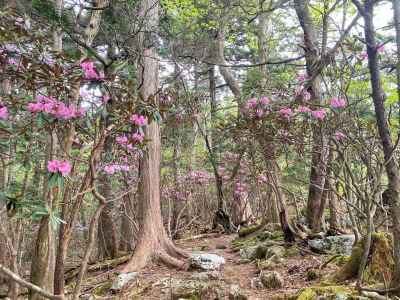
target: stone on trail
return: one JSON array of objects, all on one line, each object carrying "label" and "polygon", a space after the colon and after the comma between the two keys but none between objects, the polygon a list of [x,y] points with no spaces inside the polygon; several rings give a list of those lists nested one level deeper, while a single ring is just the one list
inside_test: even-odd
[{"label": "stone on trail", "polygon": [[265,288],[272,289],[277,289],[282,288],[284,283],[282,278],[279,273],[274,271],[272,272],[263,272],[265,271],[261,272],[260,277],[261,282]]},{"label": "stone on trail", "polygon": [[112,284],[111,289],[113,291],[119,291],[127,284],[133,280],[138,276],[138,272],[131,272],[129,273],[123,273],[119,274]]},{"label": "stone on trail", "polygon": [[207,271],[216,270],[220,270],[225,263],[225,259],[222,257],[218,255],[209,253],[193,253],[190,258],[190,266],[193,268],[199,269]]},{"label": "stone on trail", "polygon": [[228,298],[230,300],[247,300],[248,298],[247,296],[243,294],[243,292],[240,287],[240,286],[236,284],[232,284],[229,289],[229,293]]},{"label": "stone on trail", "polygon": [[321,252],[329,252],[337,254],[347,255],[351,254],[352,249],[355,239],[355,235],[340,235],[338,236],[329,236],[322,239],[317,239],[309,240],[308,243],[311,249]]}]

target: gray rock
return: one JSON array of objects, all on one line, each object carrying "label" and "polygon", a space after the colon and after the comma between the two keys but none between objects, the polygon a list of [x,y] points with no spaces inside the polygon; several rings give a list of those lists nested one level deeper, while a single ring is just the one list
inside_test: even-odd
[{"label": "gray rock", "polygon": [[280,258],[284,256],[285,254],[286,249],[282,246],[276,245],[272,245],[274,246],[269,247],[266,252],[265,257],[267,259],[268,259],[274,256],[277,258]]},{"label": "gray rock", "polygon": [[191,267],[199,269],[208,271],[209,270],[220,270],[225,263],[225,259],[222,257],[215,254],[205,253],[193,253],[190,258],[190,265]]},{"label": "gray rock", "polygon": [[265,256],[268,250],[271,246],[276,246],[277,243],[273,241],[266,241],[253,246],[247,247],[240,249],[239,254],[240,255],[242,259],[247,259],[252,260],[257,259],[261,259],[265,258]]},{"label": "gray rock", "polygon": [[115,291],[119,291],[127,284],[133,280],[138,276],[138,272],[132,272],[128,273],[120,273],[114,281],[111,287],[111,290]]},{"label": "gray rock", "polygon": [[278,272],[263,272],[265,271],[261,272],[260,277],[261,282],[265,288],[271,289],[275,289],[282,288],[284,283],[282,278]]},{"label": "gray rock", "polygon": [[349,255],[351,254],[352,249],[355,239],[355,235],[342,235],[338,236],[329,236],[325,238],[321,239],[317,239],[309,240],[308,244],[310,248],[321,252],[331,252],[336,254]]},{"label": "gray rock", "polygon": [[249,298],[245,295],[244,295],[239,285],[234,284],[230,286],[229,289],[228,299],[231,300],[246,300]]},{"label": "gray rock", "polygon": [[191,275],[191,279],[196,280],[206,281],[209,280],[219,280],[221,277],[221,273],[215,270],[213,271],[205,272],[195,273]]}]

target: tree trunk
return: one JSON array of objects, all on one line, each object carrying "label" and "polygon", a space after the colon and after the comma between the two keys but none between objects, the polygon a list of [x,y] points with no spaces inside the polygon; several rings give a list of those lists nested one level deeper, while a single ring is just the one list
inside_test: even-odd
[{"label": "tree trunk", "polygon": [[[311,166],[310,177],[309,190],[307,206],[307,221],[310,228],[315,232],[321,231],[322,218],[324,216],[319,214],[323,211],[322,196],[325,182],[326,164],[327,157],[329,150],[327,143],[327,139],[324,135],[323,128],[318,124],[313,126],[313,140]],[[295,9],[304,34],[304,44],[307,72],[308,78],[314,78],[309,89],[312,100],[316,105],[321,105],[322,100],[321,93],[321,79],[319,75],[313,76],[318,71],[314,69],[317,66],[318,58],[317,37],[310,13],[308,0],[295,0]]]},{"label": "tree trunk", "polygon": [[[187,253],[175,247],[167,235],[162,220],[160,204],[160,169],[161,147],[160,131],[159,124],[155,121],[150,119],[148,125],[144,127],[145,140],[149,141],[145,152],[140,160],[139,205],[139,234],[136,248],[132,257],[128,264],[124,267],[123,272],[131,272],[141,269],[153,259],[159,259],[169,265],[180,268],[185,267],[186,263],[181,258],[188,257]],[[147,102],[154,101],[157,106],[156,94],[158,90],[158,81],[159,65],[157,52],[153,44],[148,41],[141,33],[140,38],[140,47],[142,48],[141,67],[139,74],[139,82],[141,82],[140,94],[142,99]],[[159,2],[156,0],[142,0],[140,3],[140,10],[139,14],[144,20],[144,27],[143,31],[150,33],[157,32],[159,17]]]},{"label": "tree trunk", "polygon": [[386,172],[388,180],[387,197],[390,207],[393,223],[392,227],[393,233],[393,246],[395,265],[394,277],[391,286],[396,287],[400,286],[400,196],[400,177],[399,168],[393,154],[394,149],[387,117],[384,104],[385,100],[385,95],[382,87],[377,52],[377,45],[375,37],[375,31],[373,21],[373,11],[374,1],[368,0],[362,5],[359,1],[353,0],[353,2],[357,7],[364,19],[364,29],[368,58],[368,65],[370,73],[370,79],[372,90],[372,97],[375,111],[377,126],[384,154]]},{"label": "tree trunk", "polygon": [[120,247],[120,251],[126,252],[130,252],[134,250],[136,242],[137,232],[136,224],[135,207],[134,197],[133,192],[129,194],[124,196],[123,201],[123,214],[121,222],[121,228]]},{"label": "tree trunk", "polygon": [[[57,295],[64,295],[64,262],[67,255],[67,251],[69,243],[72,237],[72,230],[75,225],[84,196],[84,194],[76,198],[75,202],[70,207],[65,203],[69,202],[70,188],[68,185],[64,197],[64,204],[62,207],[62,219],[67,222],[60,224],[57,249],[54,285],[54,293]],[[91,46],[98,32],[103,9],[93,10],[92,9],[89,24],[86,28],[84,34],[84,43],[89,46]],[[69,154],[69,150],[75,135],[75,129],[73,124],[70,124],[70,129],[68,135],[69,138],[66,142],[66,153]],[[88,171],[85,176],[79,192],[85,191],[90,184],[90,172]],[[76,105],[81,84],[78,80],[74,86],[73,97],[73,101]],[[106,7],[110,0],[95,0],[93,3],[93,7]],[[92,155],[96,156],[94,161],[98,161],[99,149],[93,151]],[[56,0],[61,2],[64,0]],[[57,44],[58,40],[54,42]]]},{"label": "tree trunk", "polygon": [[[112,201],[108,201],[105,207],[101,212],[99,221],[98,226],[97,239],[98,237],[98,256],[100,259],[111,258],[116,258],[118,255],[118,240],[116,224],[115,224],[113,216],[113,210],[114,206]],[[112,198],[112,190],[111,186],[110,181],[107,175],[103,174],[99,176],[99,182],[100,186],[99,191],[107,201]]]}]

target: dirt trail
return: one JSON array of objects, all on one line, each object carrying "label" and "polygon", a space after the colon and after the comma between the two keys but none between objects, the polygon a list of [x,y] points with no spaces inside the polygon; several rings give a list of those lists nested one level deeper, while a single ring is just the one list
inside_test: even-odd
[{"label": "dirt trail", "polygon": [[[313,255],[301,251],[296,255],[292,257],[284,259],[283,263],[272,270],[278,272],[284,280],[284,287],[278,290],[258,289],[251,286],[252,278],[257,277],[259,271],[254,263],[240,263],[240,258],[239,253],[235,252],[230,248],[231,242],[235,237],[234,235],[227,236],[222,234],[221,236],[187,241],[177,241],[177,245],[189,251],[202,251],[219,255],[225,257],[226,263],[221,272],[220,280],[227,285],[235,284],[240,286],[243,293],[247,296],[249,300],[264,299],[285,299],[285,295],[287,296],[295,293],[298,289],[312,285],[314,282],[310,282],[306,280],[306,274],[308,269],[317,267],[323,262],[325,258],[321,256]],[[156,284],[162,279],[190,279],[196,271],[182,271],[170,269],[162,265],[155,264],[150,266],[141,272],[137,281],[141,287],[146,287],[141,294],[140,299],[168,299],[169,289]]]}]

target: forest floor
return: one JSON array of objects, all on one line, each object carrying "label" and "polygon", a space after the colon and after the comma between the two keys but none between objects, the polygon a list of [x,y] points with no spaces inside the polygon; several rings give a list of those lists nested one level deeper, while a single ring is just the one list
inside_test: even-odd
[{"label": "forest floor", "polygon": [[[221,235],[217,236],[179,241],[175,244],[189,252],[198,251],[216,254],[225,258],[225,264],[218,274],[217,278],[207,279],[207,281],[217,283],[225,289],[229,289],[233,285],[239,286],[241,294],[250,300],[263,299],[286,299],[295,294],[299,289],[316,284],[316,281],[307,281],[307,271],[311,269],[317,269],[330,257],[323,255],[314,254],[308,250],[300,250],[293,256],[285,258],[282,263],[269,270],[278,272],[284,280],[283,287],[278,289],[267,289],[254,286],[254,280],[260,272],[255,262],[243,261],[238,252],[233,251],[231,247],[231,242],[238,235]],[[198,280],[200,272],[193,270],[189,271],[175,270],[159,264],[154,263],[140,272],[134,283],[119,295],[118,299],[178,299],[179,297],[173,295],[173,290],[174,282],[185,282]],[[336,271],[338,266],[329,264],[322,272],[331,274]],[[115,277],[116,272],[118,272],[118,268],[109,271],[108,278]],[[231,299],[247,299],[245,298],[228,298]],[[103,297],[94,299],[108,299]],[[132,298],[134,292],[137,296]],[[102,272],[102,278],[104,278],[104,273]],[[88,293],[93,295],[93,291]],[[99,287],[103,286],[100,282]]]}]

